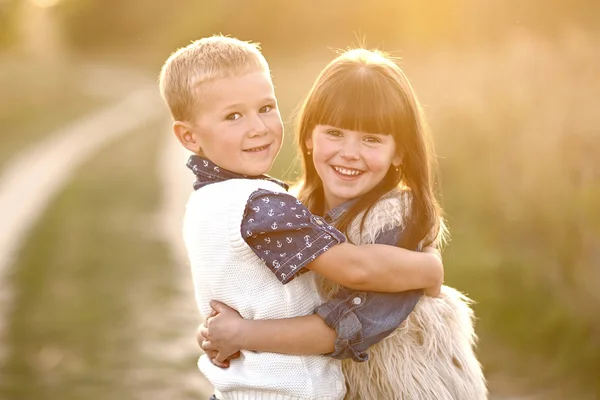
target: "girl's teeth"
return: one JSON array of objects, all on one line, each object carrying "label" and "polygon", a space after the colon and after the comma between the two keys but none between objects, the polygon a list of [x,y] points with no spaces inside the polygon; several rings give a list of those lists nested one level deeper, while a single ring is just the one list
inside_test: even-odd
[{"label": "girl's teeth", "polygon": [[356,176],[362,173],[362,171],[349,169],[338,167],[334,167],[335,170],[339,173],[343,175],[352,176]]}]

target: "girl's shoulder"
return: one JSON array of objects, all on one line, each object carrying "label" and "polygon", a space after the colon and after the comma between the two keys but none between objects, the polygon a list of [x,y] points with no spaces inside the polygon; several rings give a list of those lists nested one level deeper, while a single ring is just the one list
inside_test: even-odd
[{"label": "girl's shoulder", "polygon": [[401,225],[410,212],[412,197],[410,190],[406,189],[395,188],[382,196],[370,209],[366,215],[367,220],[381,216],[387,217]]},{"label": "girl's shoulder", "polygon": [[411,195],[409,189],[394,189],[384,195],[365,212],[358,214],[351,224],[348,230],[348,236],[351,241],[356,244],[363,244],[374,243],[378,235],[383,232],[394,229],[402,230],[404,222],[410,211]]},{"label": "girl's shoulder", "polygon": [[374,207],[378,207],[379,204],[385,203],[389,203],[398,204],[399,201],[403,204],[406,203],[409,205],[411,197],[411,191],[407,188],[394,188],[382,196],[377,202]]}]

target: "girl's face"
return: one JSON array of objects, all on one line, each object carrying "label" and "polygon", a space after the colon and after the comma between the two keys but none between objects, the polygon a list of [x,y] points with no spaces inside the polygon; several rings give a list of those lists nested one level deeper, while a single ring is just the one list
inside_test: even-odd
[{"label": "girl's face", "polygon": [[347,130],[325,125],[317,125],[314,129],[311,136],[306,142],[306,146],[312,153],[312,157],[315,168],[323,183],[326,211],[330,210],[347,201],[361,196],[369,192],[383,180],[390,167],[399,167],[402,158],[396,153],[396,143],[391,135]]}]

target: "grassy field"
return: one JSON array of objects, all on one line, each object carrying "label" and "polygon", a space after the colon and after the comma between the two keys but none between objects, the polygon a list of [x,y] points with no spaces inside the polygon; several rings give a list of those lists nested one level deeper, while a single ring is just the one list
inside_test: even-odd
[{"label": "grassy field", "polygon": [[[10,322],[9,346],[12,350],[8,364],[2,372],[8,385],[2,388],[0,397],[14,399],[135,399],[145,389],[170,385],[170,380],[150,382],[143,378],[148,370],[175,369],[150,356],[154,350],[143,349],[141,344],[151,332],[145,332],[142,321],[156,312],[173,297],[175,289],[172,262],[165,244],[158,238],[155,213],[160,196],[155,163],[162,132],[154,128],[146,127],[106,149],[80,169],[74,179],[49,209],[34,231],[22,252],[13,281],[17,291],[16,306]],[[180,369],[195,369],[195,354],[190,354],[189,365],[176,367]],[[183,389],[172,398],[186,398]]]},{"label": "grassy field", "polygon": [[[593,69],[600,64],[596,40],[575,31],[552,43],[530,36],[518,36],[489,52],[438,54],[423,60],[406,62],[406,67],[425,106],[436,140],[441,162],[443,203],[449,219],[453,240],[446,254],[446,274],[448,282],[469,293],[477,302],[478,330],[482,339],[481,357],[489,372],[512,371],[525,385],[558,393],[556,398],[596,398],[600,392],[597,372],[600,368],[600,325],[597,317],[600,311],[600,207],[600,134],[596,100],[600,94],[600,80]],[[496,354],[505,350],[514,357],[510,358]],[[577,396],[571,390],[575,387],[583,388]]]},{"label": "grassy field", "polygon": [[4,94],[0,100],[0,124],[3,128],[0,132],[0,171],[6,162],[18,152],[30,146],[34,145],[56,129],[107,102],[107,100],[87,93],[81,89],[77,67],[72,65],[57,72],[50,71],[44,66],[16,57],[9,58],[4,56],[0,58],[0,85]]}]

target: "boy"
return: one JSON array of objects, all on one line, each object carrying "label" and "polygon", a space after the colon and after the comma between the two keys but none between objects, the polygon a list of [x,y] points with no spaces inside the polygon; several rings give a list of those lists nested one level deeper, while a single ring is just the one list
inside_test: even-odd
[{"label": "boy", "polygon": [[[376,245],[354,246],[345,242],[344,236],[322,219],[311,214],[297,199],[286,193],[287,185],[266,175],[281,147],[283,128],[267,63],[256,45],[220,35],[196,41],[171,55],[161,70],[160,91],[174,118],[173,131],[182,145],[194,153],[188,162],[197,179],[186,210],[183,233],[190,260],[199,310],[204,318],[210,314],[209,300],[218,300],[234,307],[246,319],[277,319],[312,314],[321,301],[311,270],[345,286],[361,290],[400,291],[441,285],[443,274],[441,262],[434,254],[412,252],[391,246]],[[205,355],[199,359],[199,368],[215,387],[221,399],[343,399],[346,390],[338,359],[321,356],[294,356],[269,353],[243,352],[240,358],[232,361],[229,369],[217,368]]]}]

